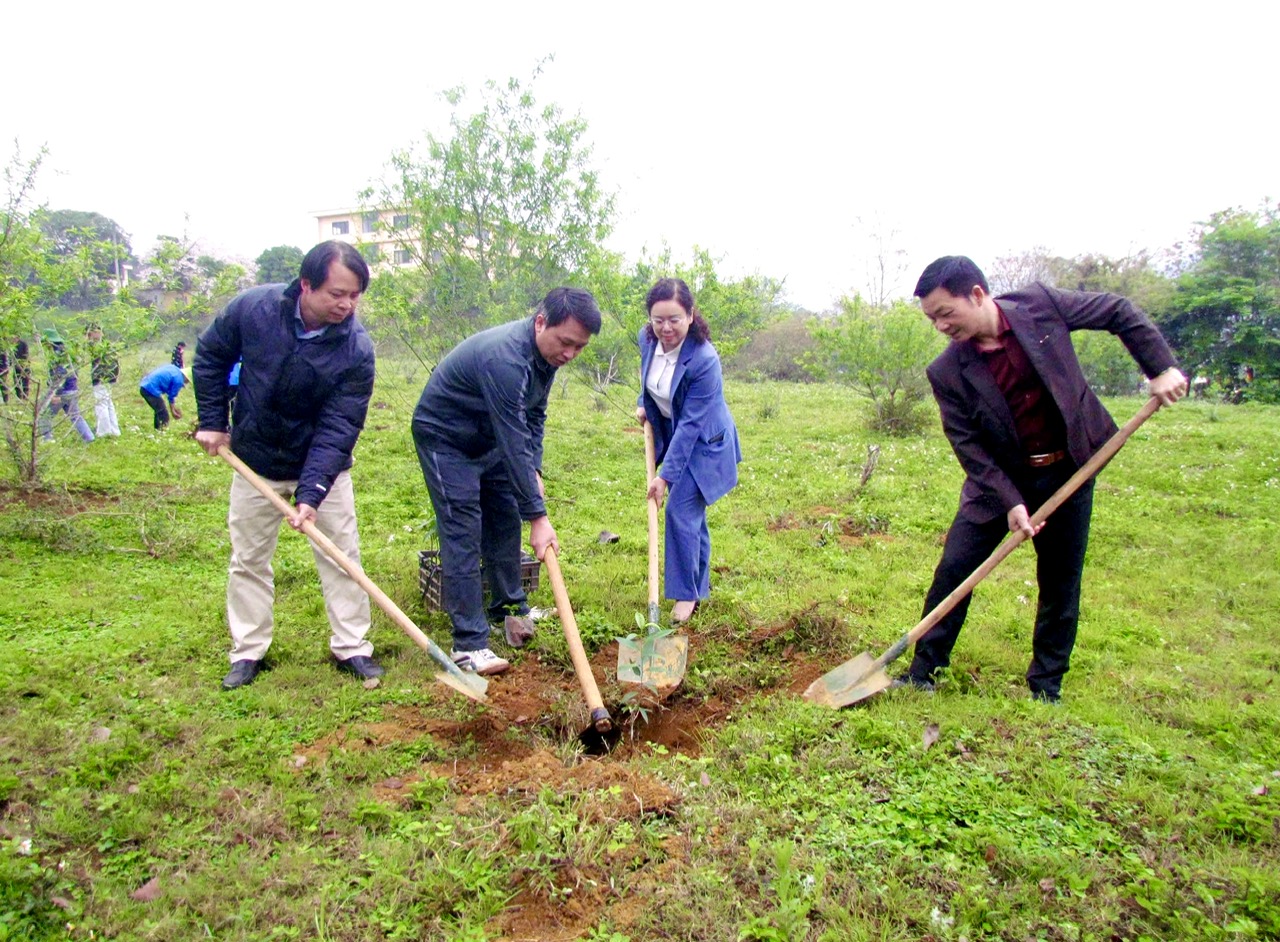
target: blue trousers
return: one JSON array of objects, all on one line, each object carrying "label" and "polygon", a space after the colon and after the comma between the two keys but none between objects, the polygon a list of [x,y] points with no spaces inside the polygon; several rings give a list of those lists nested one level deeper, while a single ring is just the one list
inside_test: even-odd
[{"label": "blue trousers", "polygon": [[706,517],[707,505],[692,475],[687,472],[668,490],[665,515],[665,596],[672,600],[701,600],[710,596],[709,582],[711,543]]},{"label": "blue trousers", "polygon": [[[1093,481],[1088,482],[1050,516],[1033,543],[1037,554],[1037,580],[1039,596],[1032,643],[1032,657],[1026,676],[1031,692],[1057,695],[1069,664],[1077,633],[1082,575],[1092,512]],[[947,535],[943,553],[925,602],[923,614],[927,614],[981,565],[1009,533],[1004,515],[984,524],[975,524],[958,514]],[[925,680],[936,670],[947,666],[967,613],[971,595],[964,598],[917,643],[909,672],[916,680]],[[1063,461],[1039,471],[1031,470],[1014,482],[1032,514],[1076,471],[1071,461]]]},{"label": "blue trousers", "polygon": [[[413,430],[416,450],[435,512],[443,581],[443,605],[451,620],[454,651],[475,651],[489,646],[490,619],[499,620],[506,614],[527,614],[529,610],[521,581],[522,519],[500,454],[496,448],[475,459],[421,436],[416,425]],[[489,583],[490,603],[486,611],[481,573],[481,560]]]}]

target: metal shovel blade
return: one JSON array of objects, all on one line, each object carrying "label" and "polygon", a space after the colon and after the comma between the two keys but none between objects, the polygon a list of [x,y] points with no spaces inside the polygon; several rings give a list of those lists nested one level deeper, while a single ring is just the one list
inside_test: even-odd
[{"label": "metal shovel blade", "polygon": [[434,675],[436,681],[451,688],[469,698],[482,703],[487,702],[486,692],[487,688],[487,681],[478,675],[470,675],[464,674],[460,677],[456,677],[448,673],[439,672]]},{"label": "metal shovel blade", "polygon": [[805,691],[803,695],[806,700],[833,708],[840,708],[866,699],[888,688],[893,683],[883,667],[877,667],[875,658],[864,652],[815,680]]},{"label": "metal shovel blade", "polygon": [[651,641],[640,637],[619,639],[617,671],[617,676],[620,682],[640,684],[659,689],[676,687],[682,680],[687,666],[688,652],[688,637],[683,635],[672,635]]}]

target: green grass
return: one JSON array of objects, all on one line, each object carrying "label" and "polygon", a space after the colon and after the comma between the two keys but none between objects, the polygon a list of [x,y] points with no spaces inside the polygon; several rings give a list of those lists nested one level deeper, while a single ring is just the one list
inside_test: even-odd
[{"label": "green grass", "polygon": [[[1079,641],[1059,709],[1029,702],[1023,683],[1035,597],[1032,551],[1019,549],[979,588],[951,670],[934,697],[900,690],[840,713],[807,704],[788,688],[864,649],[877,653],[917,621],[962,476],[940,431],[897,441],[866,432],[866,404],[836,386],[730,385],[745,455],[739,488],[712,509],[715,596],[692,628],[696,646],[682,694],[651,715],[703,734],[701,750],[678,750],[631,724],[623,752],[584,761],[570,735],[583,714],[562,638],[549,626],[517,665],[559,681],[564,693],[538,717],[515,718],[474,706],[433,683],[431,662],[379,612],[371,638],[389,673],[376,691],[337,675],[327,661],[325,617],[309,548],[289,532],[280,539],[273,669],[244,691],[223,694],[226,469],[173,430],[153,435],[146,407],[125,381],[116,390],[125,437],[84,446],[64,429],[44,468],[50,489],[26,504],[0,492],[0,635],[6,655],[0,690],[0,939],[632,939],[1280,939],[1280,613],[1274,521],[1280,510],[1280,410],[1189,402],[1155,414],[1104,472],[1098,486]],[[646,601],[642,447],[621,392],[603,413],[583,385],[551,398],[545,471],[566,581],[589,649],[631,630]],[[422,378],[408,365],[385,363],[354,471],[366,571],[441,644],[448,642],[443,618],[421,610],[415,553],[429,543],[432,516],[407,429]],[[867,486],[858,481],[871,444],[882,449]],[[1107,403],[1121,422],[1142,404],[1127,398]],[[129,896],[154,877],[161,897],[149,903]],[[611,703],[622,688],[598,670]],[[535,603],[551,605],[545,574]]]}]

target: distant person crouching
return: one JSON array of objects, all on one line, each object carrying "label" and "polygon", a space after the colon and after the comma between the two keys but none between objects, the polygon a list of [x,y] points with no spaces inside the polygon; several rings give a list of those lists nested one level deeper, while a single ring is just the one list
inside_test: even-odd
[{"label": "distant person crouching", "polygon": [[[171,364],[165,364],[149,373],[140,383],[140,393],[142,397],[152,409],[154,414],[154,430],[163,430],[168,427],[171,411],[174,418],[181,419],[182,414],[176,403],[176,398],[187,382],[187,378],[181,369]],[[169,404],[166,409],[166,398]]]}]

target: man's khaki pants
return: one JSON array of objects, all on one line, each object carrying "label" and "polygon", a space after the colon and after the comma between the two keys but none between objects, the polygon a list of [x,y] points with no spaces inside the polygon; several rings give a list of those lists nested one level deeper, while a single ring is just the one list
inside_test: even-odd
[{"label": "man's khaki pants", "polygon": [[[278,509],[237,473],[232,482],[228,520],[232,549],[227,588],[228,621],[233,644],[229,660],[263,659],[272,641],[274,584],[271,562],[284,518]],[[339,660],[372,655],[373,647],[365,638],[370,626],[369,597],[347,573],[313,545],[331,630],[330,649]],[[352,481],[348,471],[340,474],[317,511],[316,527],[351,559],[359,563],[359,547]],[[266,481],[279,495],[290,500],[296,487],[297,481]]]}]

